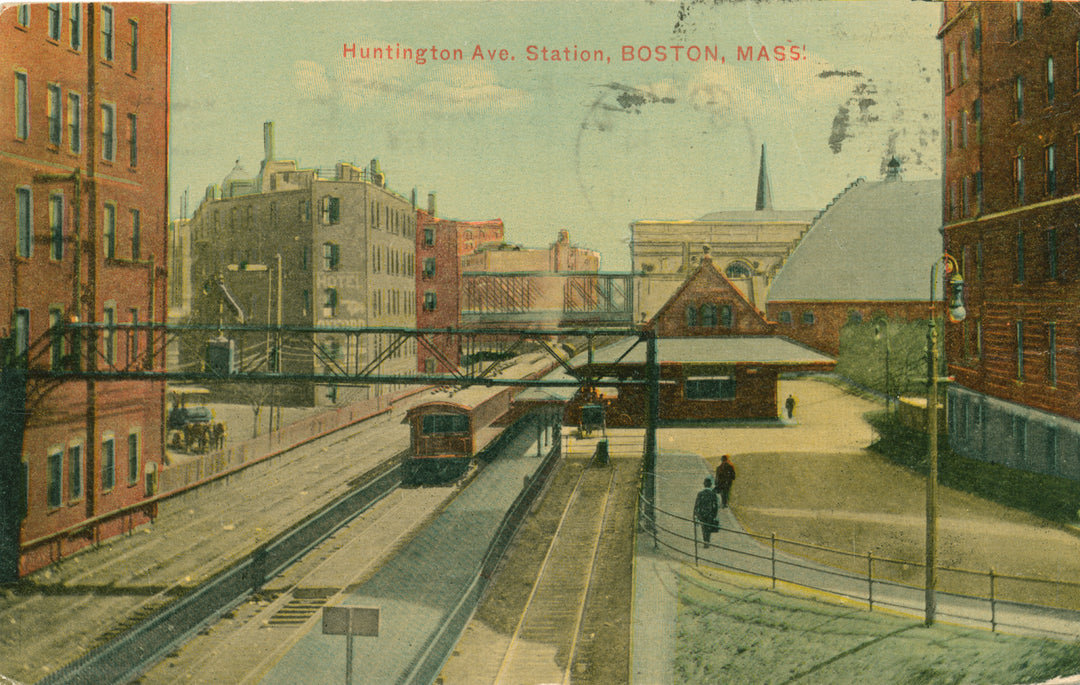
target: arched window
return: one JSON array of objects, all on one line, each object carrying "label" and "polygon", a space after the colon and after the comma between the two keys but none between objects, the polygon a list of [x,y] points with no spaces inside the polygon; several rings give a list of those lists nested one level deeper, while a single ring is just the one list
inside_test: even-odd
[{"label": "arched window", "polygon": [[701,307],[701,325],[705,327],[713,327],[717,325],[717,309],[715,304],[706,304]]},{"label": "arched window", "polygon": [[744,262],[732,262],[726,269],[725,273],[728,278],[750,278],[752,274],[750,269]]},{"label": "arched window", "polygon": [[697,324],[697,311],[695,305],[688,305],[686,308],[686,327],[695,327]]}]

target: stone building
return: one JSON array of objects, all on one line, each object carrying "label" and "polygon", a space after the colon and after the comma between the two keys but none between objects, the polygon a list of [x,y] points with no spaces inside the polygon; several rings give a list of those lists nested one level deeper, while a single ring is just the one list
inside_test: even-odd
[{"label": "stone building", "polygon": [[704,246],[708,246],[713,262],[756,308],[764,310],[768,288],[785,260],[808,229],[818,212],[814,210],[774,210],[764,147],[762,146],[755,210],[733,210],[713,212],[694,220],[656,220],[638,221],[631,224],[632,269],[638,276],[635,297],[639,314],[649,319],[701,262]]},{"label": "stone building", "polygon": [[[259,175],[249,178],[238,165],[219,186],[211,186],[191,219],[192,323],[237,323],[324,327],[330,329],[365,327],[415,328],[415,202],[390,190],[376,160],[364,169],[340,162],[331,170],[297,168],[296,162],[275,159],[272,122],[264,126],[265,157]],[[394,333],[358,336],[337,329],[303,336],[250,336],[234,341],[237,368],[303,374],[354,374],[389,350],[378,370],[380,374],[405,374],[417,368],[415,340],[393,348]],[[390,385],[342,387],[308,383],[283,386],[274,390],[273,404],[321,405],[362,399],[397,389]],[[190,337],[181,350],[182,368],[199,369],[205,366],[208,335]]]},{"label": "stone building", "polygon": [[1061,2],[946,2],[939,36],[942,45],[945,143],[945,196],[942,203],[945,248],[959,263],[965,283],[966,319],[946,327],[946,351],[949,374],[955,378],[948,391],[951,448],[962,454],[1020,469],[1080,479],[1080,355],[1080,197],[1080,137],[1076,112],[1080,102],[1080,17],[1072,4]]}]

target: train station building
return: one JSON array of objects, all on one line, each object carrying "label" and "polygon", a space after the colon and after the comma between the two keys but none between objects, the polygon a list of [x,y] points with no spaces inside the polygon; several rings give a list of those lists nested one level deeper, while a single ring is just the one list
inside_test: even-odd
[{"label": "train station building", "polygon": [[[657,360],[660,376],[660,421],[669,424],[737,420],[742,421],[777,420],[780,416],[779,379],[783,372],[828,372],[836,366],[834,359],[777,334],[775,322],[771,322],[716,268],[706,248],[697,268],[647,325],[657,333]],[[604,379],[645,379],[647,375],[645,343],[639,338],[627,338],[585,355],[576,356],[569,364],[602,388]],[[607,426],[643,426],[647,420],[647,389],[644,385],[620,386],[615,397],[605,397]]]}]

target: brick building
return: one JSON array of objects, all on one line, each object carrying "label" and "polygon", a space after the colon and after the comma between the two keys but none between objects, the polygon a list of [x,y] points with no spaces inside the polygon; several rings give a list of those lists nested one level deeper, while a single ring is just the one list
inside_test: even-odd
[{"label": "brick building", "polygon": [[[51,334],[51,327],[65,321],[124,325],[166,321],[168,124],[170,11],[166,4],[49,4],[7,5],[0,17],[0,102],[0,129],[0,184],[4,208],[0,303],[6,317],[2,335],[10,344],[3,360],[6,383],[22,369],[164,369],[164,353],[152,346],[149,332],[129,327],[76,336]],[[162,455],[165,390],[163,382],[53,381],[30,380],[26,385],[26,414],[21,449],[4,449],[0,478],[0,581],[37,569],[80,548],[149,520],[155,505],[147,502]],[[7,421],[18,415],[16,407],[6,407]]]},{"label": "brick building", "polygon": [[[272,121],[264,124],[264,157],[259,174],[251,178],[239,165],[218,185],[211,186],[189,222],[192,282],[191,323],[237,323],[239,314],[225,303],[237,305],[247,324],[336,328],[367,327],[412,328],[415,324],[414,278],[416,222],[415,203],[390,189],[376,159],[364,169],[340,162],[331,170],[298,168],[294,161],[276,159]],[[408,373],[415,369],[415,340],[392,348],[393,333],[364,336],[362,340],[341,331],[316,332],[307,339],[293,335],[280,342],[268,334],[236,341],[237,368],[300,374],[355,373],[389,349],[389,357],[380,366],[380,374]],[[331,384],[297,383],[271,390],[270,404],[323,405],[360,400],[397,389],[389,385],[339,388]],[[188,335],[180,351],[181,368],[202,369],[211,332],[202,337]],[[248,384],[224,384],[219,391],[241,393],[233,399],[252,401],[259,389]]]},{"label": "brick building", "polygon": [[[776,334],[776,329],[714,265],[707,249],[696,269],[648,323],[657,333],[657,353],[660,370],[660,420],[666,423],[730,420],[775,420],[779,418],[778,383],[781,373],[795,371],[828,371],[835,367],[835,360]],[[595,351],[589,363],[587,354],[576,357],[569,363],[588,368],[588,378],[646,378],[645,351],[637,339],[626,339]],[[644,386],[620,386],[616,397],[606,399],[607,426],[642,426],[646,423],[647,392]],[[593,402],[592,396],[579,397],[568,413],[571,423],[576,423],[580,402]]]},{"label": "brick building", "polygon": [[905,321],[929,320],[929,270],[941,251],[940,218],[941,181],[903,181],[900,176],[899,162],[893,159],[885,179],[877,182],[856,181],[828,205],[788,258],[770,287],[766,309],[769,318],[778,322],[779,333],[833,356],[840,355],[841,330],[845,324],[881,317]]},{"label": "brick building", "polygon": [[[429,194],[427,211],[421,210],[416,211],[415,275],[416,313],[416,326],[419,329],[460,327],[462,259],[476,250],[503,243],[504,227],[500,219],[470,222],[437,218],[434,194]],[[435,335],[429,343],[422,343],[417,350],[417,369],[426,373],[446,373],[460,366],[462,353],[459,339],[449,335]]]},{"label": "brick building", "polygon": [[1024,469],[1080,479],[1080,405],[1076,400],[1080,385],[1080,227],[1080,16],[1069,2],[946,2],[940,36],[943,57],[945,152],[945,195],[942,208],[946,251],[959,261],[966,284],[966,321],[946,327],[946,350],[950,373],[957,380],[948,390],[951,444],[961,454]]}]

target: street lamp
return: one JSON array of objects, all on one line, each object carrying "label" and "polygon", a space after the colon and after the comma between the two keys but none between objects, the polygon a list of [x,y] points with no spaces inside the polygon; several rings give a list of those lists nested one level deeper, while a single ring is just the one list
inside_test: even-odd
[{"label": "street lamp", "polygon": [[880,340],[884,332],[885,346],[885,371],[884,388],[887,413],[891,411],[892,402],[890,360],[891,352],[891,339],[889,321],[887,317],[883,316],[879,316],[874,321],[875,338]]},{"label": "street lamp", "polygon": [[925,593],[925,626],[933,625],[936,611],[936,557],[937,535],[938,433],[938,371],[939,363],[936,292],[939,266],[944,263],[946,276],[948,280],[948,320],[955,323],[963,320],[967,316],[963,303],[963,282],[955,259],[948,254],[944,254],[932,264],[931,275],[930,318],[928,336],[929,365],[928,369],[929,387],[927,403],[927,421],[929,464],[926,492],[926,521],[925,568],[926,572]]}]

